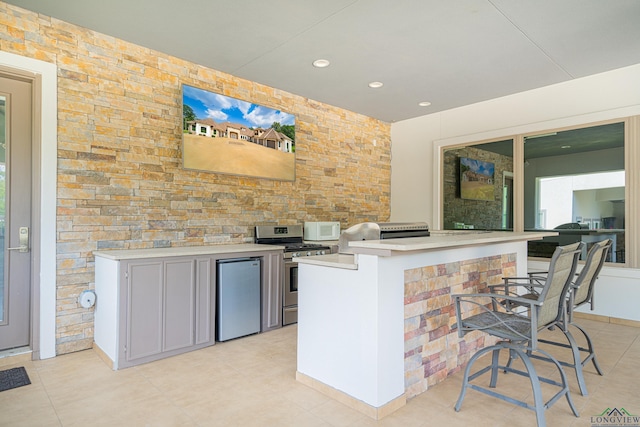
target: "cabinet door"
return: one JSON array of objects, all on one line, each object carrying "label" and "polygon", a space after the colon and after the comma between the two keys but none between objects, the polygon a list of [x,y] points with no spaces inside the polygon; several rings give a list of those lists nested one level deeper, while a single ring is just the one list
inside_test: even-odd
[{"label": "cabinet door", "polygon": [[129,361],[162,353],[163,307],[163,261],[140,261],[127,263],[127,271],[126,334],[126,342],[125,359]]},{"label": "cabinet door", "polygon": [[282,326],[282,273],[284,260],[282,252],[267,252],[263,257],[262,297],[262,332],[278,328]]},{"label": "cabinet door", "polygon": [[163,351],[169,351],[188,347],[194,345],[195,298],[194,259],[176,259],[164,261],[164,308],[163,331]]},{"label": "cabinet door", "polygon": [[214,343],[215,339],[214,333],[215,329],[215,277],[213,273],[213,269],[216,261],[209,257],[209,258],[196,259],[196,312],[195,317],[196,321],[195,328],[195,344]]}]

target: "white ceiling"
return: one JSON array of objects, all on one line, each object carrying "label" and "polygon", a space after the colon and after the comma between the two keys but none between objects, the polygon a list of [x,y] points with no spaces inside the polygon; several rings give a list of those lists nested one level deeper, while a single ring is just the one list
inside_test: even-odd
[{"label": "white ceiling", "polygon": [[[9,3],[250,80],[389,122],[407,119],[622,67],[640,63],[640,0],[278,0],[4,0]],[[314,68],[310,63],[319,58],[331,60],[331,65],[323,69]],[[371,89],[367,84],[373,81],[384,82],[383,88]],[[432,106],[419,107],[419,101],[430,101]]]}]

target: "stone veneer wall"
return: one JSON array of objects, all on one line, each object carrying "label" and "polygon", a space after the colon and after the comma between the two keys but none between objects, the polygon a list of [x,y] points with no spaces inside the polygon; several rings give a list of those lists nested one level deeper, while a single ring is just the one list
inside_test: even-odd
[{"label": "stone veneer wall", "polygon": [[460,339],[456,331],[452,329],[456,322],[455,305],[451,294],[478,293],[485,291],[488,285],[501,284],[503,275],[513,277],[517,274],[516,263],[516,253],[500,255],[423,267],[405,271],[405,387],[407,398],[420,394],[462,368],[478,348],[495,343],[495,339],[481,332],[473,331]]},{"label": "stone veneer wall", "polygon": [[[443,159],[443,229],[454,229],[453,222],[461,222],[472,225],[477,229],[501,229],[502,213],[502,188],[503,176],[505,171],[513,172],[513,158],[470,146],[454,149],[449,149],[444,152]],[[459,187],[460,176],[459,157],[466,157],[484,161],[494,163],[494,200],[490,201],[461,199]]]},{"label": "stone veneer wall", "polygon": [[[390,125],[374,119],[239,78],[61,21],[0,2],[0,50],[53,63],[58,66],[57,299],[56,349],[58,354],[89,348],[93,340],[93,311],[81,308],[77,303],[79,292],[94,286],[94,250],[140,248],[252,242],[255,224],[300,223],[306,220],[339,220],[344,228],[361,221],[388,221],[390,208]],[[296,179],[294,183],[183,170],[181,163],[181,84],[186,84],[292,113],[296,116]]]}]

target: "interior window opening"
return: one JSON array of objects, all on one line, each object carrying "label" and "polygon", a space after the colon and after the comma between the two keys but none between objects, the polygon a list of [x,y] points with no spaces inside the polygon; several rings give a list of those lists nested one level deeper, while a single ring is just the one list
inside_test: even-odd
[{"label": "interior window opening", "polygon": [[550,258],[557,246],[580,241],[587,243],[583,260],[590,245],[597,241],[611,239],[613,243],[607,262],[625,263],[625,199],[624,124],[622,122],[529,136],[524,138],[524,218],[525,230],[547,230],[557,232],[558,236],[552,236],[528,243],[528,256]]},{"label": "interior window opening", "polygon": [[[528,242],[528,257],[550,258],[557,246],[582,241],[587,243],[587,249],[596,241],[610,239],[615,241],[607,262],[626,263],[626,243],[625,198],[627,177],[625,173],[625,121],[564,130],[551,130],[531,135],[520,135],[499,140],[442,148],[442,229],[462,229],[534,231],[549,230],[559,234]],[[514,163],[515,147],[522,156]],[[521,199],[521,204],[515,205],[515,199]]]},{"label": "interior window opening", "polygon": [[443,196],[443,229],[451,229],[513,230],[513,191],[514,187],[513,138],[450,149],[446,149],[443,154],[444,165]]}]

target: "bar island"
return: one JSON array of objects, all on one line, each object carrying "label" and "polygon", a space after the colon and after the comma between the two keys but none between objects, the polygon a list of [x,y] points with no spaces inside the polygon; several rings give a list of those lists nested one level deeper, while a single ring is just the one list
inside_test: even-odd
[{"label": "bar island", "polygon": [[468,334],[461,340],[453,328],[456,321],[451,294],[481,292],[489,285],[502,283],[502,276],[525,275],[527,270],[527,241],[558,234],[553,232],[474,232],[466,231],[432,231],[431,236],[398,239],[353,241],[349,243],[351,254],[337,254],[299,258],[298,274],[299,317],[298,321],[297,380],[375,419],[379,419],[405,405],[407,399],[421,393],[459,370],[479,347],[492,344],[482,333]]}]

